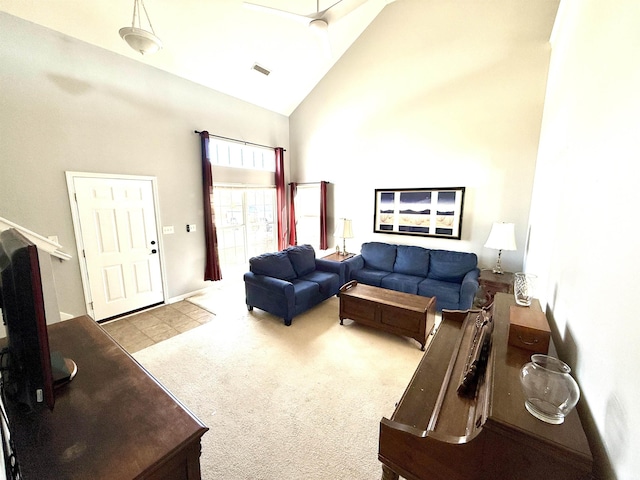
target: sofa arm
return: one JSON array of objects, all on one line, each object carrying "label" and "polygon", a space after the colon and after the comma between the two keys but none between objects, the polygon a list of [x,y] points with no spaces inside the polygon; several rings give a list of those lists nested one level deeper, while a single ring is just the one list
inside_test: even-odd
[{"label": "sofa arm", "polygon": [[472,308],[473,302],[477,291],[479,287],[478,279],[480,271],[477,267],[466,274],[461,284],[459,300],[459,310],[467,310]]},{"label": "sofa arm", "polygon": [[[295,304],[295,290],[291,282],[272,277],[247,272],[244,275],[246,298],[247,305],[254,306],[270,311],[266,306],[274,304],[278,305],[277,310],[282,310],[285,312],[293,312]],[[278,314],[275,311],[270,313]]]},{"label": "sofa arm", "polygon": [[295,312],[295,292],[293,283],[273,277],[248,272],[244,274],[244,278],[247,308],[250,310],[256,307],[284,319],[285,325],[290,325]]},{"label": "sofa arm", "polygon": [[316,269],[322,271],[338,274],[339,278],[340,286],[346,282],[345,273],[346,271],[346,267],[343,262],[338,262],[322,259],[316,259]]},{"label": "sofa arm", "polygon": [[364,268],[364,259],[361,254],[354,256],[341,263],[345,264],[346,269],[345,272],[345,283],[352,280],[351,273]]}]

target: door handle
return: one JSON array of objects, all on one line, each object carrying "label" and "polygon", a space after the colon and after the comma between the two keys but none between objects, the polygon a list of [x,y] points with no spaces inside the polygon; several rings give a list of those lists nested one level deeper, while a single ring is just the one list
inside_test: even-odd
[{"label": "door handle", "polygon": [[152,244],[150,245],[155,245],[156,243],[155,239],[154,241],[153,239],[150,243]]},{"label": "door handle", "polygon": [[156,254],[157,252],[157,250],[156,249],[152,249],[151,252],[152,254]]}]

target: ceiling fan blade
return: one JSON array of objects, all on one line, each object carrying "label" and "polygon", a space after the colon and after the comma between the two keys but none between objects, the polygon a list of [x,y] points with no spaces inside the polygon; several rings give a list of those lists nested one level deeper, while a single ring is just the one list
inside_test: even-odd
[{"label": "ceiling fan blade", "polygon": [[339,2],[326,9],[324,14],[322,18],[327,21],[330,25],[335,23],[348,15],[369,1],[367,0],[343,0]]},{"label": "ceiling fan blade", "polygon": [[266,13],[277,15],[283,18],[287,18],[296,21],[305,25],[308,25],[310,20],[316,18],[316,15],[307,16],[273,8],[261,5],[251,3],[247,2],[243,2],[244,6],[249,9]]}]

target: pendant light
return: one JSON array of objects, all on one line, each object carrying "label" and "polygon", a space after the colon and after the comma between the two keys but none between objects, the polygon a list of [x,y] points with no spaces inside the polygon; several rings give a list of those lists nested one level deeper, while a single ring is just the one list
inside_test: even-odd
[{"label": "pendant light", "polygon": [[[120,36],[128,43],[130,47],[144,55],[155,53],[162,48],[162,42],[155,34],[147,12],[143,0],[134,0],[133,18],[131,27],[124,27],[119,30]],[[141,7],[149,27],[151,31],[145,30],[142,26]]]}]

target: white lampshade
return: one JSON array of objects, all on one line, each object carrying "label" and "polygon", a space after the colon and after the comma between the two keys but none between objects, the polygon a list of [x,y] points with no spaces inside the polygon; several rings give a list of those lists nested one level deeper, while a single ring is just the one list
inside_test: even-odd
[{"label": "white lampshade", "polygon": [[352,222],[351,219],[347,219],[341,218],[338,223],[336,227],[336,232],[335,230],[334,236],[338,238],[353,238]]},{"label": "white lampshade", "polygon": [[515,233],[515,225],[512,223],[501,223],[495,222],[492,226],[489,236],[484,246],[488,248],[499,250],[516,250]]},{"label": "white lampshade", "polygon": [[484,247],[498,250],[497,262],[492,271],[497,274],[502,274],[503,270],[501,264],[501,256],[502,250],[516,250],[515,235],[515,227],[513,223],[499,223],[495,222],[492,226],[489,236]]}]

